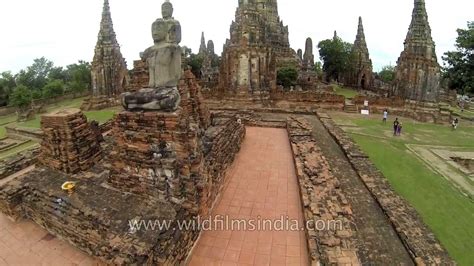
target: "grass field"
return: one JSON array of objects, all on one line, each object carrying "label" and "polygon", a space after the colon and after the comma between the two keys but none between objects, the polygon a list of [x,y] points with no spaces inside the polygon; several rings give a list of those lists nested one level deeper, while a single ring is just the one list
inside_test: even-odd
[{"label": "grass field", "polygon": [[474,265],[474,204],[472,200],[462,194],[448,181],[438,174],[432,171],[415,155],[408,151],[406,144],[418,144],[448,146],[455,146],[469,150],[474,151],[474,126],[462,124],[458,131],[452,131],[449,126],[420,123],[407,119],[401,119],[404,125],[402,137],[392,137],[391,121],[384,125],[379,116],[365,117],[353,115],[335,113],[331,114],[337,123],[345,125],[345,129],[369,156],[374,163],[386,176],[396,191],[410,202],[417,210],[427,225],[432,229],[453,258],[461,265]]},{"label": "grass field", "polygon": [[348,88],[336,85],[337,86],[334,86],[336,94],[341,95],[345,97],[347,98],[345,99],[349,99],[353,98],[358,95],[358,92],[355,90]]}]

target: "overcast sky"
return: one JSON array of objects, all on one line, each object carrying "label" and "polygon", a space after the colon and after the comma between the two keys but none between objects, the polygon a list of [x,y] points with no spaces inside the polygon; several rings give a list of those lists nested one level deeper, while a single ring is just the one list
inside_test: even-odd
[{"label": "overcast sky", "polygon": [[[33,59],[44,56],[60,67],[82,60],[92,61],[104,0],[0,0],[2,13],[0,17],[0,72],[10,70],[15,73],[31,64]],[[394,65],[403,48],[403,43],[411,18],[414,0],[279,0],[279,14],[285,25],[289,26],[291,45],[293,49],[304,48],[306,37],[312,37],[315,46],[321,40],[331,38],[335,29],[343,40],[353,42],[357,31],[358,15],[363,17],[366,39],[375,70],[379,70],[382,66],[390,64]],[[181,44],[190,47],[194,52],[198,52],[201,32],[205,32],[206,38],[214,41],[217,53],[221,53],[223,44],[229,36],[229,26],[234,18],[238,0],[171,0],[175,9],[174,17],[180,21],[183,29],[183,40]],[[140,53],[152,44],[150,29],[152,21],[161,16],[160,8],[163,1],[151,0],[109,0],[116,34],[129,68],[133,67],[133,60],[138,59]],[[474,0],[426,0],[428,14],[434,40],[437,46],[437,52],[439,59],[445,51],[454,49],[457,28],[466,28],[467,20],[473,20]],[[315,47],[316,57],[320,57]]]}]

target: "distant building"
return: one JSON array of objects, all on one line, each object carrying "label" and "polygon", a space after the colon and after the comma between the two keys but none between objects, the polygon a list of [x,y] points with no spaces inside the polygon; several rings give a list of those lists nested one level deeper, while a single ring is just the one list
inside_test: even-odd
[{"label": "distant building", "polygon": [[128,72],[126,63],[121,53],[113,27],[109,3],[108,0],[104,0],[102,19],[98,36],[98,40],[95,49],[95,53],[92,64],[92,88],[94,97],[102,96],[113,97],[120,95],[123,91],[128,79]]},{"label": "distant building", "polygon": [[406,39],[404,43],[404,50],[401,54],[397,63],[395,80],[392,94],[411,100],[433,102],[437,102],[440,92],[440,67],[438,63],[435,48],[435,44],[431,35],[431,29],[429,23],[424,0],[415,0],[415,4],[412,16],[412,19]]}]

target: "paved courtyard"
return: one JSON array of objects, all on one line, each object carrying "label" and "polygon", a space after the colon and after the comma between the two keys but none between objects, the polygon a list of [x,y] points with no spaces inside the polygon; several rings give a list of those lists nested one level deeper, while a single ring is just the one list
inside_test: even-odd
[{"label": "paved courtyard", "polygon": [[96,265],[97,263],[87,255],[76,249],[67,243],[56,238],[48,233],[37,225],[30,221],[25,221],[14,223],[5,217],[7,216],[0,213],[0,265],[29,265],[61,266],[74,265]]},{"label": "paved courtyard", "polygon": [[[222,195],[214,211],[213,216],[222,215],[234,220],[258,221],[269,220],[276,220],[288,215],[289,219],[299,220],[299,225],[303,224],[302,212],[296,175],[289,141],[286,130],[282,129],[262,128],[247,128],[247,136],[233,166],[228,173],[229,182]],[[189,265],[308,265],[307,245],[303,231],[279,230],[263,230],[259,231],[241,230],[214,230],[204,232],[194,250]]]}]

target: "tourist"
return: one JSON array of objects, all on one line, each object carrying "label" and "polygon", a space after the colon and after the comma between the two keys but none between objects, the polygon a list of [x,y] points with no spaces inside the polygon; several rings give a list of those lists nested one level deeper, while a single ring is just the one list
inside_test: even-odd
[{"label": "tourist", "polygon": [[397,127],[397,135],[400,136],[401,136],[403,126],[404,125],[400,122]]},{"label": "tourist", "polygon": [[455,130],[457,129],[459,122],[458,118],[455,118],[452,123],[452,129]]},{"label": "tourist", "polygon": [[397,117],[393,123],[394,136],[395,136],[397,135],[398,127],[400,123],[399,122]]},{"label": "tourist", "polygon": [[386,124],[388,117],[388,111],[386,108],[383,113],[383,123]]}]

